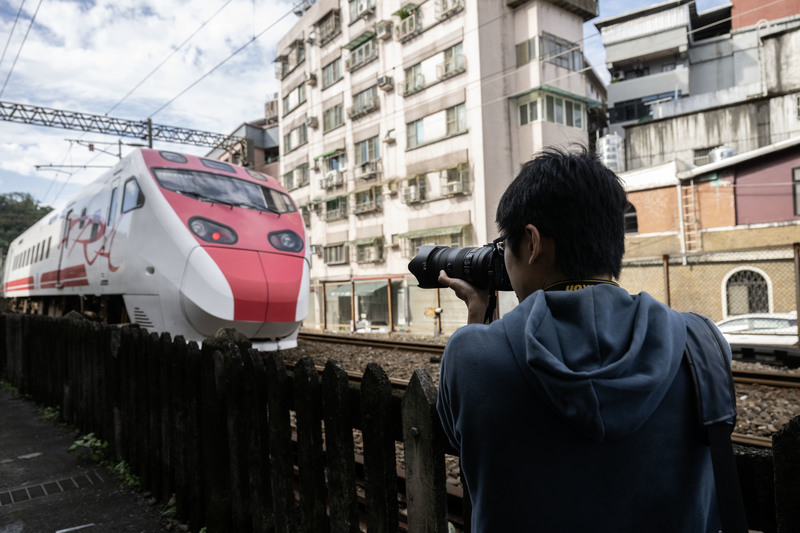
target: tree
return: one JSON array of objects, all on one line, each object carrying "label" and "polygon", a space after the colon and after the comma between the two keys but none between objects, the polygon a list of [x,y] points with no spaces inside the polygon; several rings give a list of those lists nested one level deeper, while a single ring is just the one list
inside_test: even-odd
[{"label": "tree", "polygon": [[30,194],[18,192],[0,194],[0,254],[5,257],[11,242],[23,232],[53,209],[48,206],[39,206]]}]

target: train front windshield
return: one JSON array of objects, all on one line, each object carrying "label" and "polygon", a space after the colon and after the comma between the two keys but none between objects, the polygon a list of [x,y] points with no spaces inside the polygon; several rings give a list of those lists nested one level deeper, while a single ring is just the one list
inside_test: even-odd
[{"label": "train front windshield", "polygon": [[294,204],[288,195],[280,191],[241,179],[209,172],[194,170],[154,168],[152,169],[159,184],[164,188],[198,200],[279,213],[287,213],[296,211]]}]

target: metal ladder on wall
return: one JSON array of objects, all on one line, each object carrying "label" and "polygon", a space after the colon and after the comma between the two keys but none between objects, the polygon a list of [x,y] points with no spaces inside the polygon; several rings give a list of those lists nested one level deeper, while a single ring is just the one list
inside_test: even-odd
[{"label": "metal ladder on wall", "polygon": [[699,250],[698,224],[696,216],[696,203],[694,182],[690,181],[688,185],[681,184],[681,192],[683,227],[685,247],[685,252],[693,252]]}]

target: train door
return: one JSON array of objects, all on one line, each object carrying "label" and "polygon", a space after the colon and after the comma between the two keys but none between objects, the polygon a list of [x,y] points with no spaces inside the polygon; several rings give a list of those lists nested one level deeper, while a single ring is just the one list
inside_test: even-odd
[{"label": "train door", "polygon": [[56,278],[56,288],[62,288],[61,279],[62,263],[65,252],[67,248],[71,225],[71,220],[72,210],[70,209],[65,216],[64,221],[64,226],[62,232],[61,241],[59,245],[59,257]]}]

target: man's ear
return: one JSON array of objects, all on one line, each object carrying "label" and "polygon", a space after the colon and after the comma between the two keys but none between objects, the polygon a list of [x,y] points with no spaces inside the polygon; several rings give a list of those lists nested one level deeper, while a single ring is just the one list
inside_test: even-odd
[{"label": "man's ear", "polygon": [[532,265],[541,254],[542,252],[542,246],[541,237],[538,228],[530,223],[525,226],[525,232],[522,245],[523,256],[526,258],[528,263]]}]

